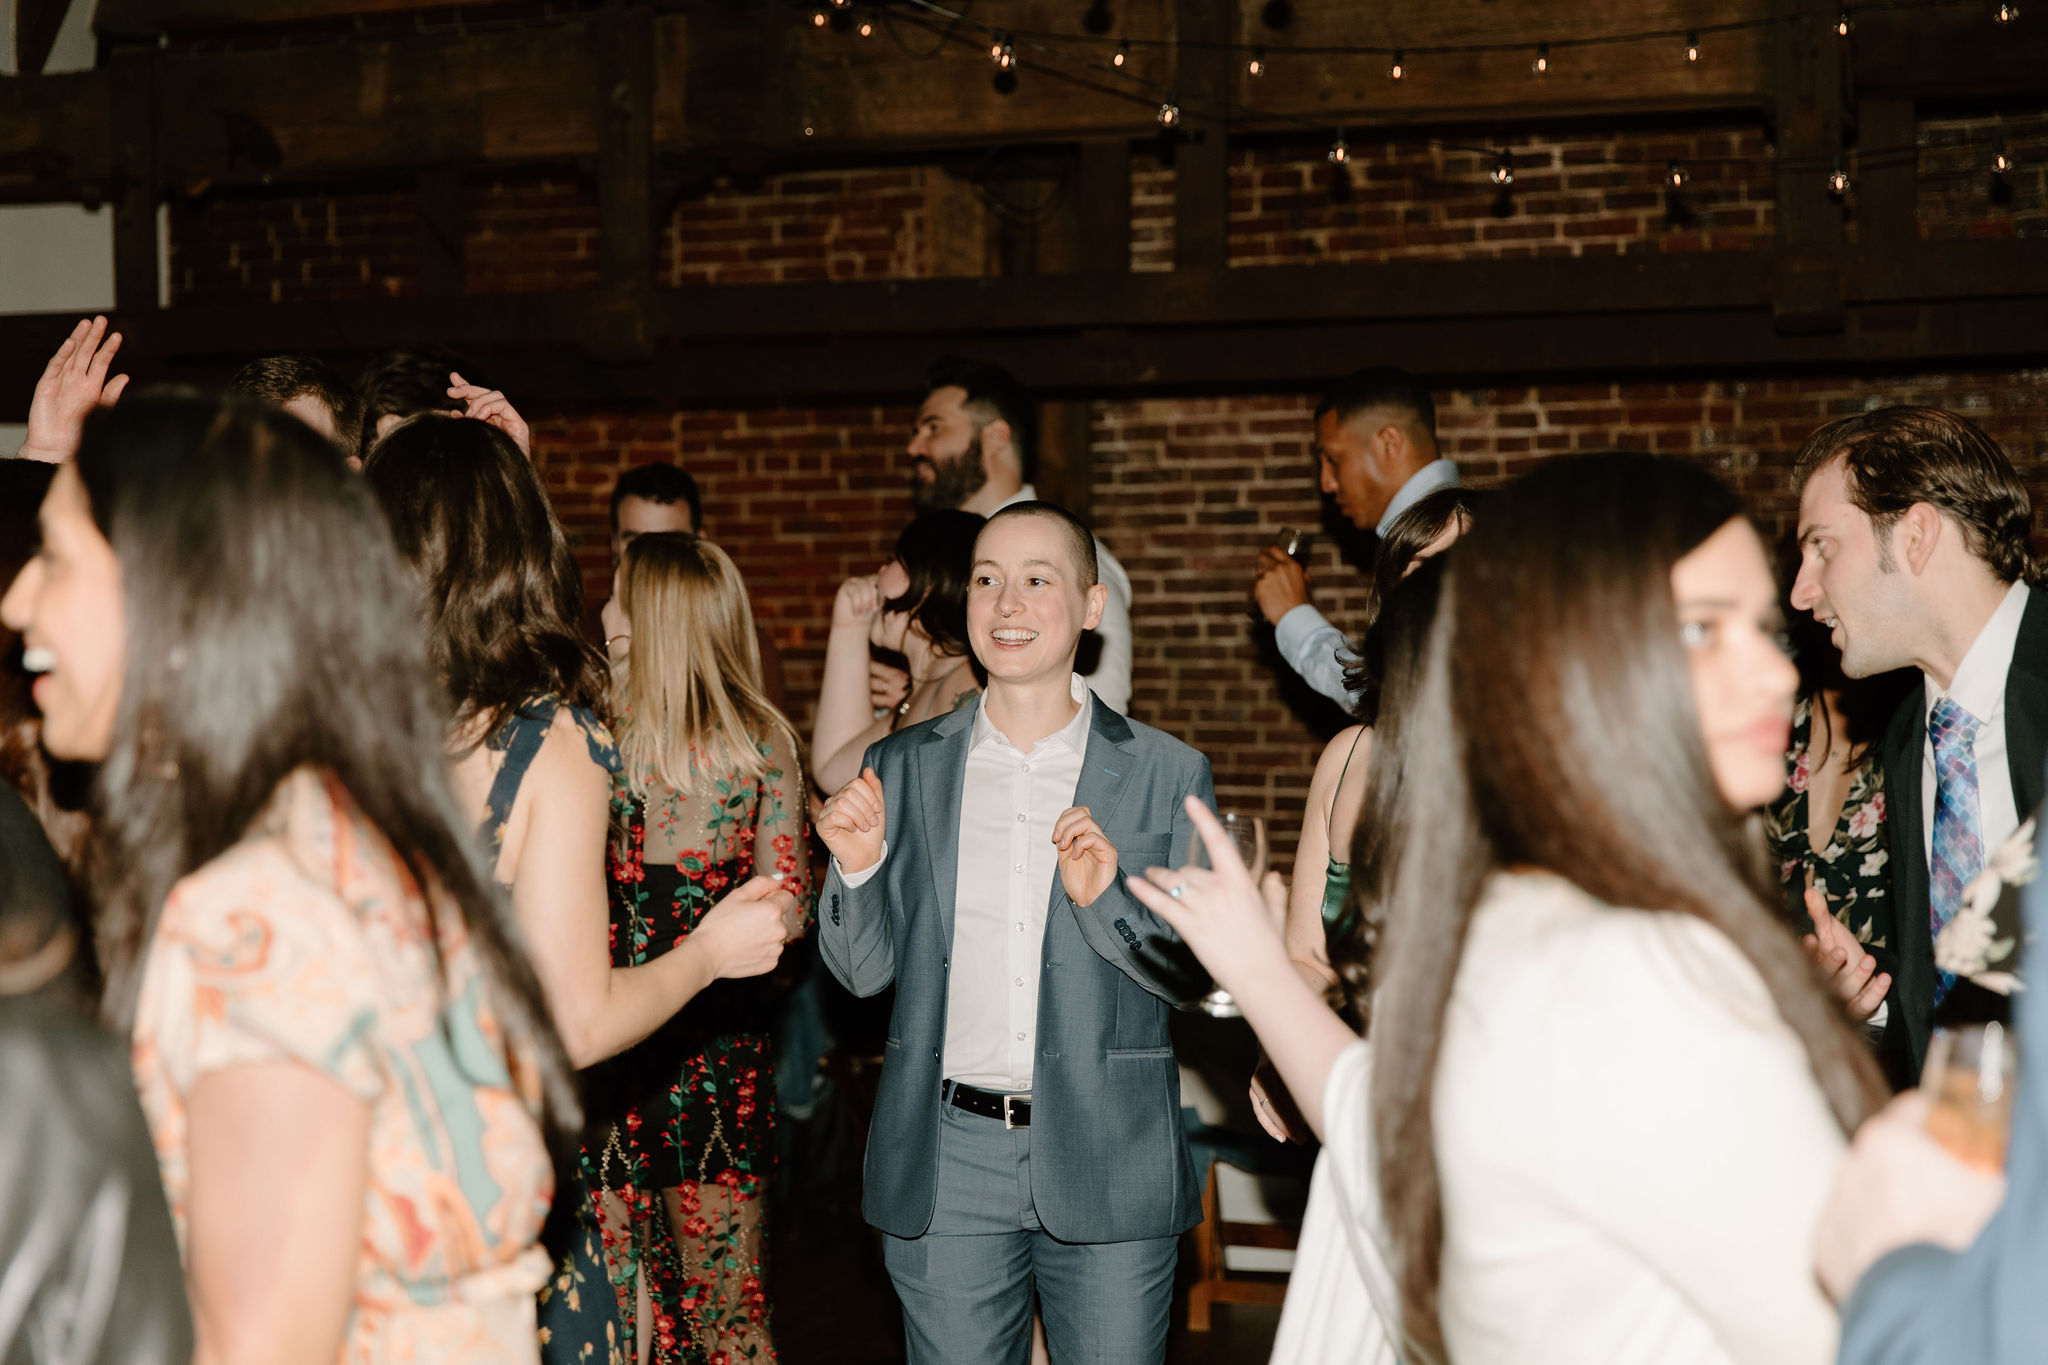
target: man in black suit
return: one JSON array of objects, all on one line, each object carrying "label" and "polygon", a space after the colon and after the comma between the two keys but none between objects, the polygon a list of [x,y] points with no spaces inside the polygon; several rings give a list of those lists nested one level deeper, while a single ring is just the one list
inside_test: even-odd
[{"label": "man in black suit", "polygon": [[[1903,702],[1888,728],[1883,750],[1894,923],[1883,927],[1897,964],[1876,1021],[1884,1026],[1883,1059],[1895,1085],[1916,1083],[1936,1012],[1956,983],[1934,966],[1933,937],[1959,906],[1964,889],[2040,800],[2048,751],[2048,595],[2030,586],[2030,498],[2005,452],[1977,426],[1952,412],[1896,406],[1839,420],[1814,432],[1799,455],[1801,567],[1790,602],[1830,627],[1846,675],[1863,677],[1909,665],[1921,669],[1926,685]],[[1854,970],[1836,979],[1848,999],[1856,996]]]}]

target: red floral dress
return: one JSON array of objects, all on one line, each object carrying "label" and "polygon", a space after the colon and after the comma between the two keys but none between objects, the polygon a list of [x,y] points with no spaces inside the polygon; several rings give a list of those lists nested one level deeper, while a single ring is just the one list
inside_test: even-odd
[{"label": "red floral dress", "polygon": [[[715,982],[645,1042],[584,1074],[590,1115],[584,1154],[586,1173],[601,1199],[607,1258],[627,1321],[632,1322],[636,1269],[644,1271],[656,1313],[654,1360],[718,1364],[775,1358],[762,1279],[762,1196],[773,1163],[774,1092],[769,1031],[777,994],[769,978]],[[814,915],[804,781],[791,738],[778,734],[759,746],[768,768],[759,778],[735,774],[705,781],[697,794],[682,794],[652,779],[637,794],[624,774],[614,778],[610,869],[612,957],[616,966],[641,965],[677,947],[725,892],[757,874],[779,875],[796,895],[800,919],[789,927],[793,938],[807,931]]]}]

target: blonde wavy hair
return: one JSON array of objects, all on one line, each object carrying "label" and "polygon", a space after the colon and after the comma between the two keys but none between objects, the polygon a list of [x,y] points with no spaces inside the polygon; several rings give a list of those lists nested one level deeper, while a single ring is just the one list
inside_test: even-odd
[{"label": "blonde wavy hair", "polygon": [[612,671],[621,755],[630,787],[645,800],[656,780],[684,796],[695,795],[704,776],[732,774],[759,780],[775,766],[763,751],[779,735],[795,753],[798,745],[791,724],[764,694],[758,643],[748,595],[736,566],[718,545],[685,532],[641,534],[626,546],[620,577],[621,605],[632,626],[630,653]]}]

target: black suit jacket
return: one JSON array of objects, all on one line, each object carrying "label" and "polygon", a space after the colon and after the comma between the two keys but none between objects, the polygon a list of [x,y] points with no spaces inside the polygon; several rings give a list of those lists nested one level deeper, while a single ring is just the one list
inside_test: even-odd
[{"label": "black suit jacket", "polygon": [[[1924,689],[1916,689],[1901,703],[1888,728],[1883,748],[1893,888],[1892,912],[1896,918],[1891,938],[1897,957],[1881,1054],[1890,1079],[1900,1087],[1916,1084],[1932,1030],[1935,977],[1930,910],[1930,888],[1923,803],[1927,700]],[[2005,688],[2005,723],[2008,767],[2017,810],[2024,819],[2042,799],[2044,764],[2048,764],[2048,592],[2030,587]]]}]

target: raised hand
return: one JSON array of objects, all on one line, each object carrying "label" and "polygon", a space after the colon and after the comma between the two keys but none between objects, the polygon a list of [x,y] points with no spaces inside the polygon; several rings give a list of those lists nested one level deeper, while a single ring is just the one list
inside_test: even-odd
[{"label": "raised hand", "polygon": [[457,373],[451,373],[448,395],[463,404],[460,415],[486,422],[504,432],[524,454],[531,458],[530,433],[528,426],[501,391],[489,390],[466,381]]},{"label": "raised hand", "polygon": [[877,575],[856,575],[843,581],[836,593],[831,623],[832,629],[851,628],[867,629],[880,613],[884,599]]},{"label": "raised hand", "polygon": [[103,315],[80,321],[47,365],[33,392],[26,438],[17,455],[54,463],[69,459],[76,451],[83,423],[94,407],[114,403],[128,384],[128,375],[117,375],[109,382],[106,373],[123,340],[120,333],[107,334],[108,322]]},{"label": "raised hand", "polygon": [[1241,996],[1244,985],[1276,972],[1292,974],[1283,939],[1287,886],[1279,874],[1268,872],[1262,884],[1255,883],[1232,837],[1204,803],[1191,795],[1184,804],[1209,854],[1212,868],[1148,868],[1143,877],[1127,877],[1126,884],[1135,898],[1158,915],[1188,944],[1221,988]]},{"label": "raised hand", "polygon": [[786,940],[786,921],[795,899],[775,878],[757,875],[733,890],[709,910],[687,937],[707,954],[714,975],[719,978],[739,978],[762,975],[776,966]]},{"label": "raised hand", "polygon": [[1064,888],[1075,905],[1085,907],[1092,904],[1107,889],[1118,871],[1118,852],[1093,817],[1088,807],[1076,807],[1065,810],[1056,821],[1051,839],[1058,851],[1057,863]]},{"label": "raised hand", "polygon": [[1254,597],[1261,613],[1269,623],[1277,625],[1282,616],[1295,607],[1309,602],[1306,572],[1289,554],[1275,546],[1267,546],[1261,550],[1258,560],[1254,588]]},{"label": "raised hand", "polygon": [[827,801],[817,821],[817,831],[844,873],[858,873],[871,867],[881,858],[886,832],[885,806],[882,786],[876,773],[870,766]]},{"label": "raised hand", "polygon": [[1801,941],[1820,966],[1830,985],[1853,1019],[1859,1022],[1869,1019],[1885,999],[1892,979],[1888,973],[1876,973],[1876,963],[1846,926],[1834,917],[1820,888],[1809,887],[1804,900],[1815,930]]}]

